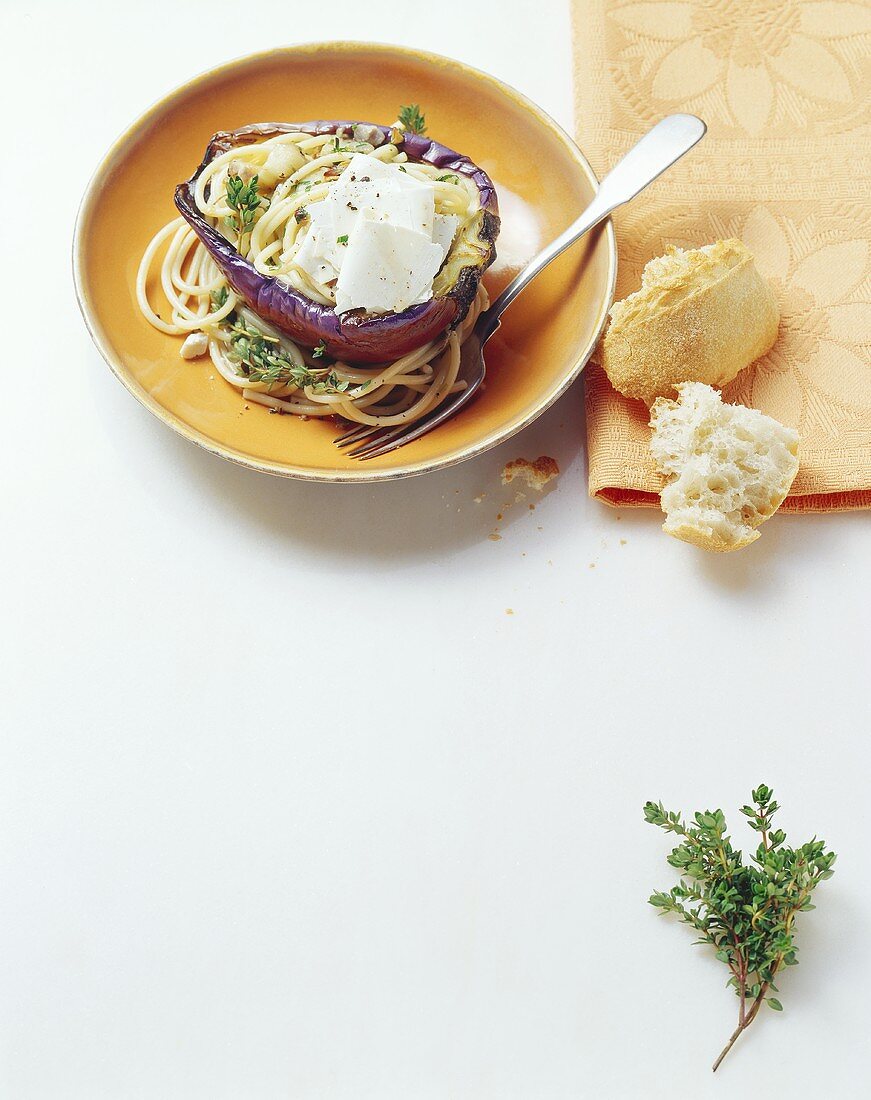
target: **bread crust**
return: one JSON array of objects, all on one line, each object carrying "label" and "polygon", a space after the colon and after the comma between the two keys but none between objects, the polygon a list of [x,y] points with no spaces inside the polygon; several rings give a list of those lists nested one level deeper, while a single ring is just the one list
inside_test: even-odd
[{"label": "bread crust", "polygon": [[[658,396],[672,396],[674,385],[686,381],[697,381],[721,388],[770,349],[776,339],[780,313],[771,286],[758,273],[751,252],[737,239],[686,252],[670,247],[665,258],[653,261],[646,267],[643,289],[612,308],[612,321],[603,343],[602,364],[613,386],[625,395],[651,405]],[[669,274],[671,261],[678,270]]]},{"label": "bread crust", "polygon": [[502,484],[507,485],[518,478],[524,479],[531,488],[542,491],[546,484],[558,476],[560,471],[556,460],[549,456],[540,456],[533,461],[521,457],[510,461],[504,466],[502,473]]},{"label": "bread crust", "polygon": [[670,528],[667,522],[661,527],[665,533],[679,540],[711,552],[725,553],[740,549],[745,547],[760,537],[760,530],[752,530],[743,538],[730,542],[725,540],[714,531],[705,531],[699,527],[688,524],[675,525]]}]

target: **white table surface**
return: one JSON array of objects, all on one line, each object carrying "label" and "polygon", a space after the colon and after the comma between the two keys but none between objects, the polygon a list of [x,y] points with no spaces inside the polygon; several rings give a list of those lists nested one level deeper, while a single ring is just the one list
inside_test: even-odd
[{"label": "white table surface", "polygon": [[[521,437],[461,468],[385,486],[333,487],[281,481],[228,465],[174,436],[121,389],[90,344],[73,298],[67,250],[76,206],[92,168],[119,131],[164,92],[211,64],[274,44],[333,37],[371,37],[454,54],[513,83],[571,128],[569,19],[562,3],[257,3],[4,3],[4,239],[16,265],[3,264],[6,390],[2,405],[4,549],[0,767],[0,1094],[7,1100],[266,1098],[860,1097],[868,1084],[871,888],[866,847],[869,751],[869,516],[775,518],[756,546],[736,556],[709,557],[661,535],[656,513],[613,512],[586,497],[580,385]],[[721,804],[741,831],[737,808],[760,780],[776,786],[791,840],[822,834],[840,853],[838,872],[800,922],[801,965],[782,980],[783,1016],[763,1015],[713,1080],[708,1066],[734,1025],[723,967],[645,905],[650,889],[672,884],[667,840],[641,821],[647,797],[687,810]],[[493,541],[497,512],[514,497],[498,483],[506,459],[551,453],[564,472],[535,510],[512,506]],[[11,203],[9,177],[22,182],[19,211]]]}]

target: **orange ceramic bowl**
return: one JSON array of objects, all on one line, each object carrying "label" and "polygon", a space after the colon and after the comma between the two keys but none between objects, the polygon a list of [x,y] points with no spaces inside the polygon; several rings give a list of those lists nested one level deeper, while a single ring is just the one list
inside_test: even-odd
[{"label": "orange ceramic bowl", "polygon": [[320,481],[383,481],[452,465],[499,444],[543,412],[577,377],[595,346],[611,305],[616,273],[616,247],[611,223],[555,261],[513,304],[486,350],[487,378],[484,391],[450,421],[415,442],[375,460],[360,463],[333,447],[338,425],[331,421],[271,415],[264,407],[245,404],[238,391],[221,379],[209,360],[182,361],[179,339],[152,330],[136,306],[135,281],[140,257],[154,232],[176,214],[172,198],[175,185],[192,174],[212,133],[260,121],[303,121],[315,118],[357,118],[390,124],[402,103],[421,103],[433,138],[465,154],[489,173],[497,188],[502,219],[497,259],[484,279],[492,298],[538,250],[561,232],[589,202],[597,188],[594,173],[576,145],[545,113],[513,89],[485,74],[439,56],[382,45],[342,42],[284,48],[237,60],[198,77],[158,102],[115,143],[97,170],[84,196],[75,231],[73,259],[78,299],[92,337],[109,366],[131,393],[168,426],[214,453],[263,472]]}]

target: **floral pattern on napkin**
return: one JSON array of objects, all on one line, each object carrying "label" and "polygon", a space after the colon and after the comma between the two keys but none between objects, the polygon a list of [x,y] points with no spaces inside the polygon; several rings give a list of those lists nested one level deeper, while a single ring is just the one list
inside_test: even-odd
[{"label": "floral pattern on napkin", "polygon": [[[709,124],[709,135],[689,156],[616,217],[619,250],[618,299],[638,288],[642,266],[670,244],[695,248],[718,238],[739,237],[754,251],[760,271],[771,279],[783,310],[779,339],[771,352],[726,388],[725,399],[748,403],[799,429],[802,438],[801,467],[785,510],[818,510],[871,506],[871,205],[868,200],[871,165],[868,83],[871,72],[871,6],[840,0],[629,0],[575,0],[574,13],[578,137],[598,172],[606,171],[658,117],[681,110],[699,114]],[[661,481],[647,452],[647,409],[616,394],[595,362],[586,374],[590,492],[614,504],[654,504]]]}]

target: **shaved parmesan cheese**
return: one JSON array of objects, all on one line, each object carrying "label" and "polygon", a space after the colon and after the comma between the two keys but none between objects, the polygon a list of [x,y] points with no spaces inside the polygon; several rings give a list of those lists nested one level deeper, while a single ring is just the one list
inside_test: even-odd
[{"label": "shaved parmesan cheese", "polygon": [[370,312],[402,311],[415,302],[428,300],[432,293],[432,281],[443,260],[442,249],[421,233],[385,222],[362,220],[357,226],[349,243],[336,288],[336,308],[339,314],[358,307]]},{"label": "shaved parmesan cheese", "polygon": [[344,171],[343,176],[362,178],[367,176],[370,180],[391,178],[397,171],[396,166],[366,154],[357,153],[352,158]]},{"label": "shaved parmesan cheese", "polygon": [[432,281],[451,246],[459,224],[457,216],[435,214],[435,191],[433,185],[415,178],[395,165],[364,154],[355,154],[324,200],[310,206],[307,233],[294,259],[295,265],[321,285],[336,280],[336,309],[339,314],[358,308],[375,313],[398,312],[432,297]]},{"label": "shaved parmesan cheese", "polygon": [[305,271],[317,282],[324,284],[336,278],[341,262],[333,224],[333,210],[331,205],[325,201],[312,206],[309,211],[309,227],[308,232],[295,258],[296,264]]},{"label": "shaved parmesan cheese", "polygon": [[443,257],[447,255],[457,231],[459,224],[459,218],[455,215],[449,215],[435,214],[432,239],[443,250]]}]

